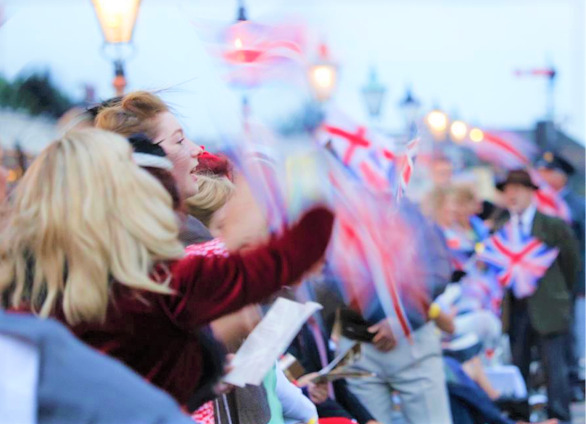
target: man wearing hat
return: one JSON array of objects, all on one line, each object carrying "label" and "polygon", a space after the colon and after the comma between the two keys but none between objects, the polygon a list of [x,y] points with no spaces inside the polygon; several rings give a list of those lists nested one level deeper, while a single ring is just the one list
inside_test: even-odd
[{"label": "man wearing hat", "polygon": [[571,230],[562,220],[545,215],[537,211],[533,199],[537,187],[526,170],[512,170],[497,187],[503,194],[504,203],[507,210],[497,228],[508,222],[517,227],[524,235],[531,235],[540,240],[550,247],[560,249],[556,259],[538,282],[536,290],[531,295],[521,298],[515,297],[510,289],[506,294],[503,318],[509,322],[509,334],[514,365],[518,366],[526,382],[528,382],[532,346],[539,346],[541,359],[547,378],[548,411],[550,418],[556,418],[563,422],[570,422],[570,391],[567,349],[570,328],[571,294],[579,262],[579,252],[577,243]]},{"label": "man wearing hat", "polygon": [[569,350],[570,356],[570,376],[573,387],[573,397],[577,400],[583,399],[582,384],[579,377],[579,371],[578,358],[584,358],[585,332],[584,324],[585,320],[584,313],[584,304],[586,275],[584,262],[586,254],[585,250],[585,199],[572,191],[568,186],[568,180],[575,172],[574,167],[562,157],[551,152],[545,152],[535,165],[540,175],[550,187],[557,191],[560,196],[566,203],[570,211],[572,228],[579,242],[581,262],[576,284],[573,291],[574,301],[574,322],[571,340],[572,349]]}]

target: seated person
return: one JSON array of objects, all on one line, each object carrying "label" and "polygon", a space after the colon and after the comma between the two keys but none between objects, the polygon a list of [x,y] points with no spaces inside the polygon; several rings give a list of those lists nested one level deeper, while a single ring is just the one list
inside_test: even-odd
[{"label": "seated person", "polygon": [[298,380],[301,386],[305,385],[308,396],[316,405],[319,418],[332,417],[343,417],[356,420],[361,424],[376,424],[375,420],[360,402],[348,389],[346,383],[343,379],[326,384],[319,384],[305,383],[314,375],[334,359],[334,354],[329,346],[327,337],[316,319],[312,317],[303,327],[287,351],[298,359],[304,369],[308,374]]},{"label": "seated person", "polygon": [[[463,424],[515,424],[515,421],[503,416],[498,408],[477,383],[473,381],[464,371],[458,361],[452,358],[444,358],[445,371],[451,410],[454,423]],[[542,424],[557,424],[557,419],[547,421]],[[517,424],[523,424],[523,422],[517,422]]]}]

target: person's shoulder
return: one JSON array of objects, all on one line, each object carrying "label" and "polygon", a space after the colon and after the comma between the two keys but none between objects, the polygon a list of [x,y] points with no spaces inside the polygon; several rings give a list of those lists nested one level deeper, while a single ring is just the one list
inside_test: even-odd
[{"label": "person's shoulder", "polygon": [[584,197],[572,191],[568,191],[564,197],[564,199],[568,205],[572,208],[579,208],[583,210],[586,206],[585,203],[586,201]]},{"label": "person's shoulder", "polygon": [[39,344],[46,340],[55,338],[62,339],[69,336],[70,332],[65,326],[54,319],[50,318],[40,318],[30,313],[26,313],[13,311],[2,311],[0,314],[0,332],[7,334],[12,334],[29,340],[35,343]]},{"label": "person's shoulder", "polygon": [[535,217],[537,219],[541,220],[546,227],[552,229],[552,230],[564,228],[570,228],[568,224],[562,219],[554,216],[544,214],[541,212],[537,211]]}]

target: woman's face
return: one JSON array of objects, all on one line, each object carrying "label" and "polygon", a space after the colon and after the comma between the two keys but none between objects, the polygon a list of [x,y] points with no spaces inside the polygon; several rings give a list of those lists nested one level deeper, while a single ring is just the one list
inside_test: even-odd
[{"label": "woman's face", "polygon": [[482,210],[482,204],[478,199],[474,198],[469,200],[468,200],[465,207],[467,218],[468,219],[472,216],[479,214]]},{"label": "woman's face", "polygon": [[223,209],[223,216],[222,237],[229,251],[235,251],[253,247],[266,240],[269,235],[267,221],[263,213],[261,208],[255,199],[249,185],[243,177],[239,176],[236,180],[236,190]]},{"label": "woman's face", "polygon": [[156,124],[157,132],[154,142],[163,148],[169,159],[173,164],[173,168],[172,172],[177,184],[180,194],[183,199],[190,197],[197,193],[196,175],[195,171],[198,164],[198,156],[202,153],[203,149],[185,137],[182,127],[174,116],[169,112],[162,112],[154,118]]},{"label": "woman's face", "polygon": [[438,212],[438,223],[443,226],[448,227],[452,226],[456,218],[457,214],[457,208],[455,200],[452,196],[447,196],[440,205]]}]

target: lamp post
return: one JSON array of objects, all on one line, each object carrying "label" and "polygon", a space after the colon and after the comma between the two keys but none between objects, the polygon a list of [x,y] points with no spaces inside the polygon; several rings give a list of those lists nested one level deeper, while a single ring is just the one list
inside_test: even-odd
[{"label": "lamp post", "polygon": [[330,60],[328,49],[326,44],[322,43],[319,47],[318,54],[318,60],[309,67],[308,74],[309,82],[315,98],[319,102],[325,102],[330,99],[336,86],[337,78],[337,65]]},{"label": "lamp post", "polygon": [[481,143],[484,139],[484,133],[481,129],[477,128],[472,128],[470,131],[469,136],[471,141],[477,143]]},{"label": "lamp post", "polygon": [[457,143],[461,143],[465,140],[469,133],[468,125],[464,121],[456,120],[451,123],[450,128],[450,134],[451,140]]},{"label": "lamp post", "polygon": [[383,101],[387,90],[385,86],[378,81],[376,70],[372,67],[369,74],[369,78],[366,84],[363,86],[362,91],[363,98],[365,102],[369,116],[373,121],[379,119],[380,117]]},{"label": "lamp post", "polygon": [[446,113],[442,111],[438,108],[436,108],[429,112],[426,117],[426,123],[436,141],[445,141],[446,139],[448,126],[449,124],[449,119]]},{"label": "lamp post", "polygon": [[405,95],[403,99],[399,104],[399,106],[403,112],[406,128],[408,133],[410,137],[414,136],[417,130],[417,124],[418,116],[421,104],[419,100],[415,98],[412,92],[411,88],[408,88]]},{"label": "lamp post", "polygon": [[[124,59],[128,56],[128,52],[131,47],[131,42],[141,0],[92,0],[93,6],[100,24],[104,38],[104,53],[113,61],[115,74],[112,84],[115,90],[117,96],[123,96],[125,88],[127,84],[124,69]],[[108,54],[108,47],[112,48]]]},{"label": "lamp post", "polygon": [[[234,66],[241,67],[253,64],[260,56],[262,52],[257,48],[253,46],[255,40],[249,33],[249,28],[251,24],[248,18],[248,14],[243,0],[239,0],[235,22],[229,27],[226,33],[228,40],[229,50],[225,55],[225,59],[230,65]],[[241,113],[244,132],[249,133],[250,103],[247,93],[243,93],[241,97]]]}]

